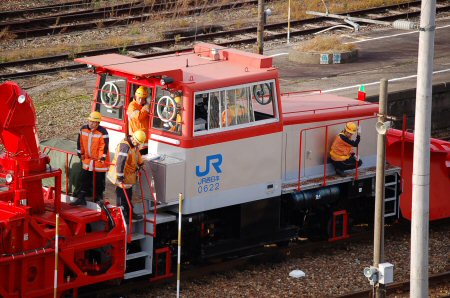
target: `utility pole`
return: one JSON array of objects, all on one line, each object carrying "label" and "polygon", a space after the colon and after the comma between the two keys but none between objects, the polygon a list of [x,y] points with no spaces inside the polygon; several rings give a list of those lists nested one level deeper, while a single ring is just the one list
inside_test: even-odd
[{"label": "utility pole", "polygon": [[428,276],[429,216],[429,190],[430,168],[430,145],[431,123],[432,91],[432,78],[434,51],[435,21],[436,0],[421,1],[421,9],[418,58],[417,85],[416,94],[415,123],[415,135],[413,159],[412,192],[411,248],[410,289],[410,297],[428,297]]},{"label": "utility pole", "polygon": [[[386,138],[386,132],[387,128],[385,124],[387,113],[387,91],[388,82],[384,77],[380,82],[379,110],[377,128],[377,153],[376,176],[375,201],[374,232],[374,244],[373,267],[378,268],[379,264],[384,262],[384,208],[385,186],[385,168],[386,152],[385,148]],[[377,283],[373,285],[376,287],[376,298],[385,297],[385,285],[383,284]]]},{"label": "utility pole", "polygon": [[258,0],[258,19],[257,36],[257,40],[258,54],[263,54],[263,48],[264,28],[264,0]]}]

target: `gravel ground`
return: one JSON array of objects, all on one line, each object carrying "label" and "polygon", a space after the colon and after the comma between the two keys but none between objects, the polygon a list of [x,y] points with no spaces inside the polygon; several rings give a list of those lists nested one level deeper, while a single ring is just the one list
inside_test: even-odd
[{"label": "gravel ground", "polygon": [[[182,297],[265,297],[269,298],[282,297],[333,297],[360,290],[370,289],[369,283],[363,275],[363,268],[371,265],[373,248],[372,243],[365,243],[347,244],[337,249],[324,249],[315,253],[307,254],[299,258],[290,258],[278,263],[262,264],[204,277],[200,280],[190,281],[182,281]],[[410,236],[407,232],[400,236],[396,232],[394,237],[387,235],[385,249],[386,261],[395,265],[394,281],[404,281],[409,279]],[[430,232],[429,273],[433,274],[450,270],[450,225],[432,228]],[[167,297],[176,295],[176,284],[163,285],[144,292],[137,292],[126,297],[131,298]],[[430,297],[444,297],[450,295],[450,285],[440,285],[430,290]],[[307,276],[297,279],[289,277],[289,272],[296,269],[303,270]],[[396,294],[389,297],[407,297],[407,294]],[[300,249],[294,245],[291,249]]]}]

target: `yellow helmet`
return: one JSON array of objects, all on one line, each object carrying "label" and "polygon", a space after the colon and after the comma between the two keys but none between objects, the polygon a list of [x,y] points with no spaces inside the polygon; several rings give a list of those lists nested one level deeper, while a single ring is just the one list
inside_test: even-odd
[{"label": "yellow helmet", "polygon": [[89,121],[97,122],[101,122],[102,116],[100,112],[94,111],[95,112],[91,112],[88,118]]},{"label": "yellow helmet", "polygon": [[180,105],[182,101],[181,96],[177,95],[174,97],[174,99],[177,105]]},{"label": "yellow helmet", "polygon": [[358,126],[353,122],[348,122],[347,124],[346,122],[345,131],[346,131],[351,134],[355,134],[357,132],[358,128]]},{"label": "yellow helmet", "polygon": [[138,130],[134,132],[132,136],[134,140],[138,142],[140,145],[144,144],[147,139],[145,132],[142,131],[142,130]]},{"label": "yellow helmet", "polygon": [[146,87],[142,86],[141,86],[136,90],[135,95],[135,96],[144,97],[142,98],[147,98],[148,96],[148,89]]}]

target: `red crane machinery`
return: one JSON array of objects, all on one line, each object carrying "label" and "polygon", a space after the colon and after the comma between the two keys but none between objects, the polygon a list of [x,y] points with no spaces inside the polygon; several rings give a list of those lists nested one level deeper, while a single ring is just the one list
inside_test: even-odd
[{"label": "red crane machinery", "polygon": [[[121,211],[116,208],[103,207],[101,211],[84,208],[74,208],[64,202],[65,198],[61,194],[61,170],[48,167],[50,159],[39,150],[39,143],[36,132],[36,117],[34,105],[30,96],[15,83],[7,82],[0,86],[1,99],[0,104],[0,136],[4,149],[0,156],[0,177],[5,182],[1,185],[0,198],[0,296],[4,298],[17,297],[48,297],[54,294],[54,274],[58,271],[57,289],[58,297],[68,291],[77,292],[78,287],[122,277],[125,271],[125,260],[126,234]],[[59,250],[58,267],[55,268],[55,229],[59,228]],[[43,188],[42,179],[54,179],[54,187]],[[56,214],[60,216],[58,228],[56,224]]]}]

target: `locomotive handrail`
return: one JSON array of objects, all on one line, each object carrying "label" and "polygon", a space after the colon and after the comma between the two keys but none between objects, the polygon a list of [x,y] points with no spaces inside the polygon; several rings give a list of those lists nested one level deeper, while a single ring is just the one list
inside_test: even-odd
[{"label": "locomotive handrail", "polygon": [[[65,150],[49,146],[45,146],[42,151],[44,154],[48,155],[52,150],[64,153],[66,154],[65,174],[66,182],[66,195],[68,195],[69,180],[68,176],[69,170],[69,162],[68,155],[76,155],[75,153]],[[46,152],[46,149],[48,149],[48,152]]]},{"label": "locomotive handrail", "polygon": [[297,91],[281,93],[281,96],[287,96],[287,97],[291,95],[305,93],[317,93],[322,94],[322,90],[318,89],[311,89],[313,90],[309,90]]},{"label": "locomotive handrail", "polygon": [[[157,201],[155,196],[154,195],[154,189],[149,178],[147,171],[143,167],[142,169],[145,175],[150,191],[153,201],[153,220],[147,219],[146,216],[146,208],[145,204],[143,204],[144,208],[144,222],[148,222],[152,224],[153,224],[153,233],[147,233],[146,228],[146,224],[144,224],[144,234],[147,234],[153,237],[156,237],[156,222],[157,210],[156,205],[157,207]],[[141,174],[139,170],[140,186],[141,190],[142,200],[144,200],[143,193],[141,177]]]},{"label": "locomotive handrail", "polygon": [[364,102],[358,104],[348,105],[333,107],[324,108],[312,109],[295,111],[287,112],[283,112],[282,114],[284,115],[289,114],[304,113],[309,112],[313,112],[313,114],[316,114],[316,111],[321,111],[330,110],[341,109],[346,108],[347,111],[351,109],[350,108],[360,107],[370,105],[374,105],[374,103],[368,103]]},{"label": "locomotive handrail", "polygon": [[[326,186],[326,170],[328,155],[328,127],[346,123],[349,121],[343,121],[331,124],[312,127],[306,128],[300,130],[299,143],[299,161],[298,174],[297,191],[301,191],[301,173],[303,149],[302,147],[303,143],[303,132],[305,131],[322,128],[325,128],[326,131],[325,136],[325,146],[323,178],[323,186]],[[376,116],[366,117],[354,120],[357,121],[359,127],[360,121],[376,118]],[[358,180],[358,160],[356,160],[355,167],[356,172],[355,173],[355,180]],[[358,155],[358,146],[356,154]]]},{"label": "locomotive handrail", "polygon": [[124,183],[121,183],[122,188],[126,198],[129,209],[128,215],[129,219],[129,231],[130,231],[127,236],[127,242],[130,243],[131,243],[132,229],[132,219],[133,209],[130,200],[126,191],[126,189]]}]

